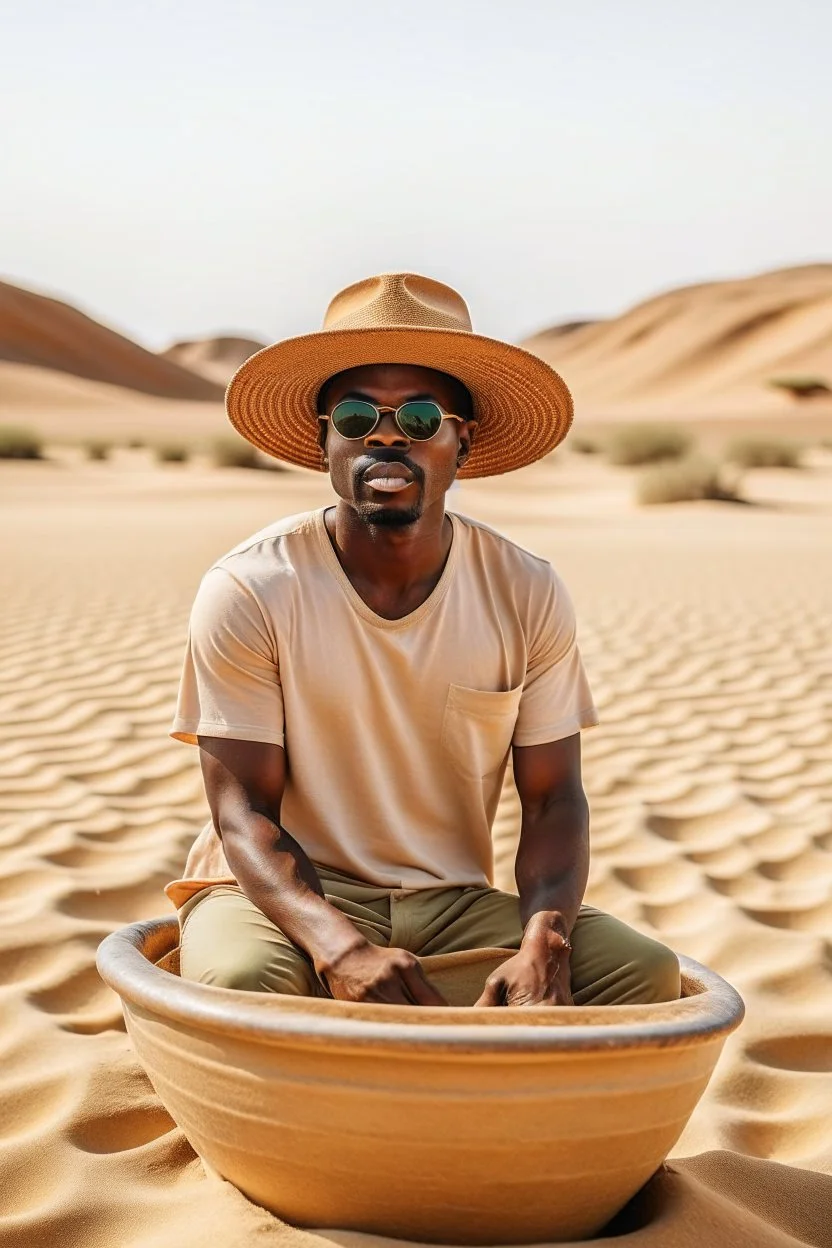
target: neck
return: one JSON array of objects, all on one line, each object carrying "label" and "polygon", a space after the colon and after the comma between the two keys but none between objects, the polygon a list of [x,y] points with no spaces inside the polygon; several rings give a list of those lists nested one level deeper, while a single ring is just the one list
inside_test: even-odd
[{"label": "neck", "polygon": [[443,497],[426,509],[417,521],[401,528],[368,524],[344,499],[325,513],[325,523],[341,566],[357,590],[366,600],[368,591],[376,601],[386,607],[381,613],[412,610],[414,596],[424,601],[440,578],[449,552],[452,538],[452,527],[446,516]]}]

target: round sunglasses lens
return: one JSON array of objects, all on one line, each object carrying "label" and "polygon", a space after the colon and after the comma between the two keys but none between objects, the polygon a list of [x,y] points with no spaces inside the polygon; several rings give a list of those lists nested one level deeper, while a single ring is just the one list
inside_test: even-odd
[{"label": "round sunglasses lens", "polygon": [[398,422],[406,436],[412,440],[425,440],[434,436],[438,431],[442,422],[442,413],[438,405],[430,401],[413,401],[404,404],[398,411]]},{"label": "round sunglasses lens", "polygon": [[376,423],[377,417],[376,409],[369,402],[356,400],[344,400],[334,407],[330,417],[331,424],[341,436],[347,439],[356,439],[366,437]]}]

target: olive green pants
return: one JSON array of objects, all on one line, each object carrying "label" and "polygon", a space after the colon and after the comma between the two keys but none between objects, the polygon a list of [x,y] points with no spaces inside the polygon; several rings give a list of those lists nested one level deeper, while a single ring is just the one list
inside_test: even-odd
[{"label": "olive green pants", "polygon": [[[321,866],[317,868],[328,901],[349,918],[367,939],[376,945],[403,948],[420,957],[488,947],[519,949],[523,932],[517,897],[489,887],[441,887],[418,890],[392,890],[368,884]],[[307,955],[295,945],[234,885],[216,885],[199,891],[180,908],[180,975],[185,979],[231,988],[312,996],[328,996]],[[670,949],[593,907],[583,905],[572,933],[571,978],[575,1004],[650,1003],[678,998],[680,991],[679,961]]]}]

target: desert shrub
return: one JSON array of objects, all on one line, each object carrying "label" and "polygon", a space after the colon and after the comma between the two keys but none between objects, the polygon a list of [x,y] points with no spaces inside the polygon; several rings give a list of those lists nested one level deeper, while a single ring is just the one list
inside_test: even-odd
[{"label": "desert shrub", "polygon": [[143,449],[146,444],[145,439],[138,437],[133,437],[126,443],[127,447],[132,450]]},{"label": "desert shrub", "polygon": [[33,460],[43,458],[42,444],[38,435],[31,430],[20,426],[0,426],[0,459],[20,459]]},{"label": "desert shrub", "polygon": [[161,463],[183,463],[187,461],[189,457],[189,450],[186,444],[171,442],[157,445],[155,449],[156,460]]},{"label": "desert shrub", "polygon": [[88,439],[83,445],[89,460],[94,461],[103,461],[108,459],[112,448],[112,444],[104,439]]},{"label": "desert shrub", "polygon": [[636,485],[636,497],[640,504],[656,504],[707,499],[737,500],[740,496],[737,483],[727,479],[717,462],[701,455],[691,455],[675,461],[667,461],[646,467],[638,475]]},{"label": "desert shrub", "polygon": [[576,433],[569,436],[566,444],[572,451],[582,454],[592,454],[597,453],[602,449],[599,441],[585,434]]},{"label": "desert shrub", "polygon": [[832,395],[832,388],[824,378],[808,375],[774,378],[769,381],[769,386],[784,390],[797,400]]},{"label": "desert shrub", "polygon": [[212,444],[212,457],[214,465],[218,467],[232,467],[258,469],[264,466],[255,447],[242,438],[232,434],[227,434],[215,439]]},{"label": "desert shrub", "polygon": [[725,452],[726,458],[733,463],[745,468],[775,467],[796,468],[801,466],[803,448],[800,443],[792,440],[761,436],[749,436],[732,440],[727,446]]},{"label": "desert shrub", "polygon": [[606,445],[609,458],[612,463],[620,465],[640,465],[681,458],[693,448],[693,438],[685,429],[669,424],[632,424],[616,430],[608,437]]}]

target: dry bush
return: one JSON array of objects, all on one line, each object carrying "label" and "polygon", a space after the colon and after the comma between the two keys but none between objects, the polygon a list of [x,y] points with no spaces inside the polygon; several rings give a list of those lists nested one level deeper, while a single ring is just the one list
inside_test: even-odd
[{"label": "dry bush", "polygon": [[632,424],[616,430],[607,438],[606,447],[610,461],[614,464],[630,466],[648,464],[680,458],[692,450],[694,440],[685,429],[669,424]]},{"label": "dry bush", "polygon": [[805,375],[785,377],[771,379],[768,384],[772,387],[784,390],[793,398],[799,400],[832,396],[832,389],[826,379],[817,376]]},{"label": "dry bush", "polygon": [[133,437],[128,440],[126,444],[128,449],[135,450],[144,448],[146,444],[145,439],[140,437]]},{"label": "dry bush", "polygon": [[170,442],[158,444],[155,449],[155,457],[159,463],[182,463],[187,462],[189,455],[189,448],[183,443]]},{"label": "dry bush", "polygon": [[109,441],[95,438],[86,440],[83,444],[88,459],[92,461],[104,461],[108,459],[112,449],[112,445]]},{"label": "dry bush", "polygon": [[741,497],[737,482],[728,480],[716,461],[700,455],[692,455],[672,462],[664,462],[646,467],[638,475],[636,485],[637,502],[644,504],[656,504],[707,499],[737,500]]},{"label": "dry bush", "polygon": [[260,469],[266,466],[255,447],[244,439],[234,434],[226,434],[214,439],[211,445],[213,463],[217,467],[231,467],[255,469]]},{"label": "dry bush", "polygon": [[43,458],[42,443],[40,437],[33,431],[21,426],[0,426],[0,459],[34,460]]},{"label": "dry bush", "polygon": [[726,447],[725,454],[728,460],[744,468],[782,467],[787,468],[798,468],[802,466],[803,447],[800,443],[792,440],[761,436],[749,436],[732,440]]},{"label": "dry bush", "polygon": [[579,433],[574,433],[569,436],[565,444],[568,448],[577,453],[584,454],[594,454],[602,451],[602,445],[599,440],[588,435]]}]

